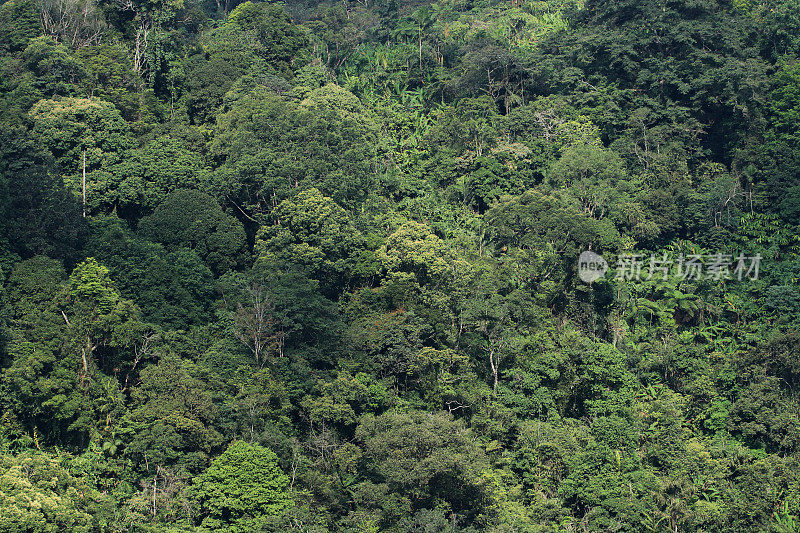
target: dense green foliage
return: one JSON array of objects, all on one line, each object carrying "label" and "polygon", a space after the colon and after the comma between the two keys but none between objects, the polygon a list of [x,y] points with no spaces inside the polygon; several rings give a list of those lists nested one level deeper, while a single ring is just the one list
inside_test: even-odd
[{"label": "dense green foliage", "polygon": [[[234,0],[0,0],[0,531],[306,531],[311,532],[800,531],[800,3],[796,0],[439,0],[372,0],[257,2]],[[649,276],[650,255],[725,257],[762,256],[759,276]],[[579,279],[578,255],[586,249],[604,255],[610,274],[590,284]],[[644,257],[641,279],[625,275],[622,259],[633,252]]]}]

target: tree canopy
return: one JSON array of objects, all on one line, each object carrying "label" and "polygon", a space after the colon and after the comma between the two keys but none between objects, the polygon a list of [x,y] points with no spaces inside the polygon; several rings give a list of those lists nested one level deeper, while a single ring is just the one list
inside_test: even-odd
[{"label": "tree canopy", "polygon": [[0,0],[0,531],[365,532],[791,532],[800,530],[800,11],[797,0],[438,0],[246,1],[238,0]]}]

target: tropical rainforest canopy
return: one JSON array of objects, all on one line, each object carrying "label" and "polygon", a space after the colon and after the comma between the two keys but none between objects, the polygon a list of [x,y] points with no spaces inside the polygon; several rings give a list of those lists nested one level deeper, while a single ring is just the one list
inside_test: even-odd
[{"label": "tropical rainforest canopy", "polygon": [[[297,531],[307,532],[800,531],[800,2],[794,0],[365,0],[264,2],[231,0],[7,0],[0,5],[0,532]],[[584,266],[604,271],[586,283]]]}]

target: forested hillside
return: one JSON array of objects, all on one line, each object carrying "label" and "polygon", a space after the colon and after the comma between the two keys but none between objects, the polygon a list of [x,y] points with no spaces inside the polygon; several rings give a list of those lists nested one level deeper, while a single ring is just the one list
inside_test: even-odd
[{"label": "forested hillside", "polygon": [[231,0],[7,0],[0,4],[0,532],[300,531],[305,532],[674,532],[800,532],[800,2],[794,0],[368,0],[263,2]]}]

